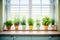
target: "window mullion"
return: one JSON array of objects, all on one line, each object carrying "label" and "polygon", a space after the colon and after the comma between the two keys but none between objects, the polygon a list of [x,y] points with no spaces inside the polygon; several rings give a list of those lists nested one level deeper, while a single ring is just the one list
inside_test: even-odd
[{"label": "window mullion", "polygon": [[5,4],[6,2],[5,7],[6,19],[7,21],[7,15],[8,17],[7,12],[7,6],[8,8],[7,4],[7,0],[5,0]]},{"label": "window mullion", "polygon": [[7,4],[6,9],[7,11],[6,12],[7,18],[5,19],[10,19],[11,18],[10,15],[11,17],[10,8],[10,0],[6,0],[6,6]]},{"label": "window mullion", "polygon": [[29,17],[32,17],[32,0],[29,0]]},{"label": "window mullion", "polygon": [[54,18],[54,12],[53,5],[54,7],[53,3],[53,0],[50,0],[50,6],[51,18]]}]

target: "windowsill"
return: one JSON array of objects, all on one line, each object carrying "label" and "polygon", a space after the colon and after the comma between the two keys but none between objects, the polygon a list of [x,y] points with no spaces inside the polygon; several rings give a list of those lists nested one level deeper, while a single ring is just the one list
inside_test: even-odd
[{"label": "windowsill", "polygon": [[[58,31],[56,30],[16,30],[19,31]],[[15,30],[10,30],[11,31],[17,31]],[[4,30],[4,31],[8,31],[8,30]]]},{"label": "windowsill", "polygon": [[15,36],[60,36],[60,32],[56,31],[2,31],[4,32],[0,32],[0,35],[4,35]]}]

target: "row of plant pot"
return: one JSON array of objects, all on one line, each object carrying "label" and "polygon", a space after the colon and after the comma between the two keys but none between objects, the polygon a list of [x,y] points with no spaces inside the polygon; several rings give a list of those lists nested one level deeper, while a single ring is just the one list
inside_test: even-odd
[{"label": "row of plant pot", "polygon": [[[26,19],[24,17],[20,22],[20,19],[19,18],[15,18],[13,23],[12,20],[8,20],[4,23],[6,26],[8,30],[10,30],[12,25],[14,24],[15,28],[15,30],[18,30],[18,27],[20,23],[24,26],[21,27],[25,30],[26,26],[25,27],[26,23]],[[48,18],[50,17],[44,17],[42,20],[42,25],[44,25],[44,29],[47,30],[48,30],[48,27],[51,22],[51,25],[54,25],[52,27],[54,31],[55,27],[55,20],[53,19]],[[28,18],[28,20],[29,30],[33,30],[33,28],[34,20],[32,18]],[[36,26],[38,30],[40,27],[40,20],[36,20]]]}]

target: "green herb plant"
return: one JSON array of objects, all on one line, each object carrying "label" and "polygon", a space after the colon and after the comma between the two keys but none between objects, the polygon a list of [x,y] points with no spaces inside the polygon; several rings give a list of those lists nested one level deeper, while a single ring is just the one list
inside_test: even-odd
[{"label": "green herb plant", "polygon": [[7,26],[12,26],[13,25],[12,20],[7,20],[4,24]]},{"label": "green herb plant", "polygon": [[50,18],[48,17],[44,17],[42,20],[42,25],[48,26],[50,23]]},{"label": "green herb plant", "polygon": [[28,20],[28,24],[31,25],[33,25],[34,22],[32,18],[29,18]]}]

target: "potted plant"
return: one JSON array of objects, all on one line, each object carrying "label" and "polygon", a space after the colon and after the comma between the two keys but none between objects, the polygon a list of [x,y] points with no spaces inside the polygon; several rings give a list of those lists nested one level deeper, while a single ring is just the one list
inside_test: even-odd
[{"label": "potted plant", "polygon": [[53,19],[51,19],[51,22],[52,30],[55,30],[55,20]]},{"label": "potted plant", "polygon": [[26,28],[26,21],[24,17],[21,22],[22,26],[22,29],[25,30]]},{"label": "potted plant", "polygon": [[19,18],[15,18],[14,21],[15,30],[19,30],[18,29],[20,23],[20,19]]},{"label": "potted plant", "polygon": [[10,31],[12,24],[13,26],[12,20],[8,20],[4,23],[6,26],[8,31],[9,29]]},{"label": "potted plant", "polygon": [[44,29],[47,30],[48,30],[48,27],[50,23],[50,18],[48,17],[44,17],[42,20],[42,25],[44,25]]},{"label": "potted plant", "polygon": [[40,28],[40,20],[36,20],[36,26],[39,31]]},{"label": "potted plant", "polygon": [[32,18],[29,18],[28,21],[29,26],[29,30],[32,30],[33,28],[33,24],[34,22]]}]

